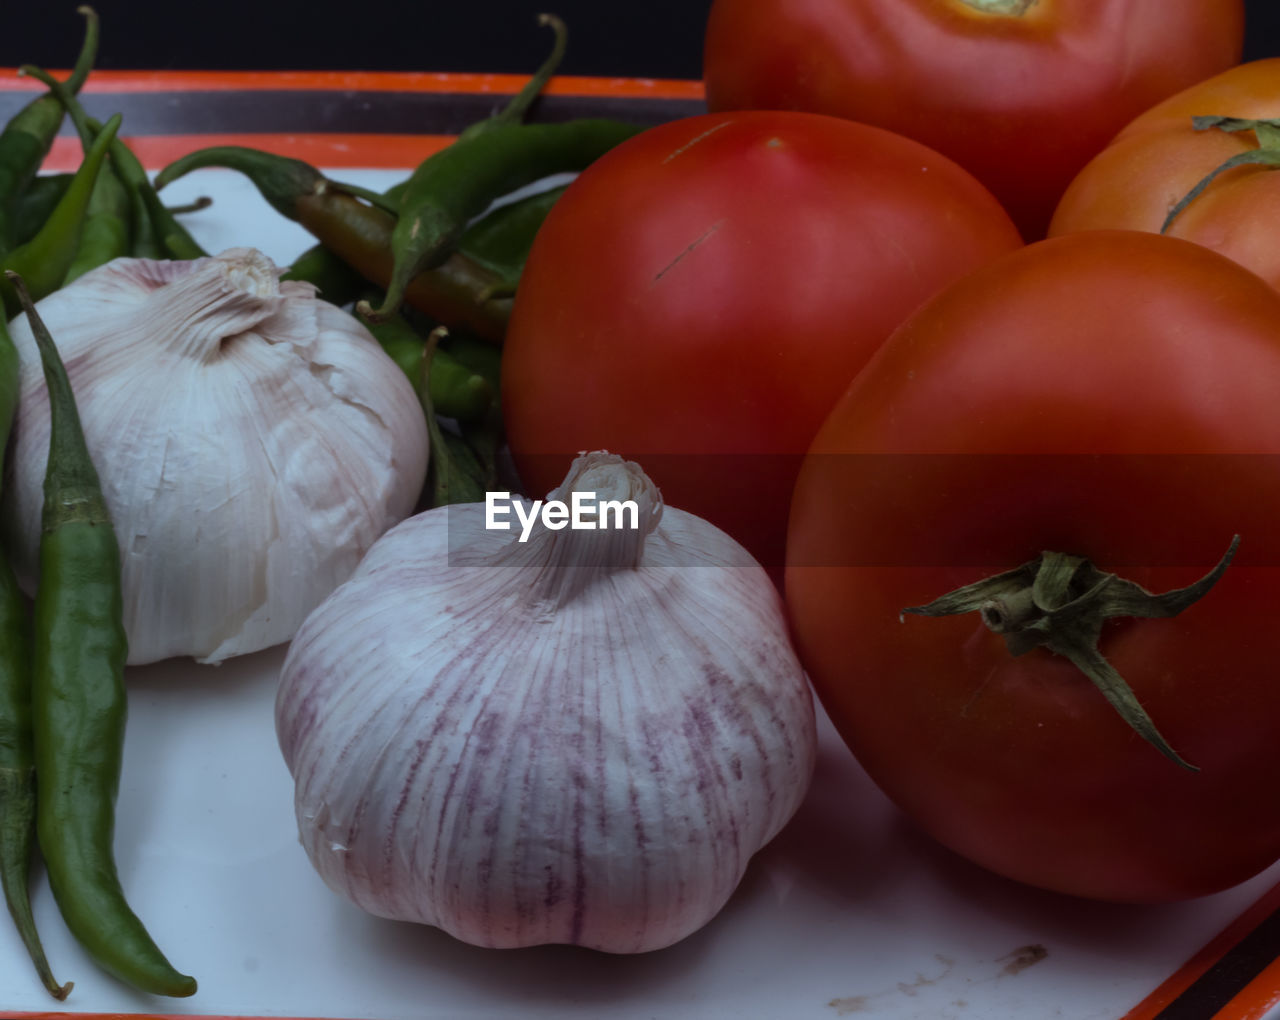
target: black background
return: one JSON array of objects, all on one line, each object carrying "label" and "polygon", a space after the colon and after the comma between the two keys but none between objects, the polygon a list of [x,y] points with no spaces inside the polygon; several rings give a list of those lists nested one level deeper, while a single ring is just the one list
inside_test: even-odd
[{"label": "black background", "polygon": [[[561,69],[566,74],[641,77],[700,78],[702,33],[711,0],[647,0],[643,3],[602,0],[352,0],[343,4],[296,0],[220,0],[160,3],[155,0],[96,0],[103,27],[98,67],[117,69],[210,69],[375,70],[531,72],[546,52],[547,32],[534,26],[536,13],[550,9],[566,20],[570,29],[570,48]],[[73,0],[7,0],[0,9],[0,66],[11,67],[26,61],[62,69],[74,60],[82,25]],[[1248,0],[1246,60],[1280,55],[1280,1]]]}]

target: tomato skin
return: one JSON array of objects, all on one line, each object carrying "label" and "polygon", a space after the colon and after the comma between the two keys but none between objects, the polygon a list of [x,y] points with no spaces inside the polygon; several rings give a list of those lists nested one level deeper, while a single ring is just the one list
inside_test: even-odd
[{"label": "tomato skin", "polygon": [[[1156,902],[1205,895],[1245,880],[1279,857],[1280,694],[1267,615],[1280,601],[1280,414],[1280,294],[1229,260],[1185,241],[1139,233],[1093,232],[1040,242],[979,270],[931,300],[896,331],[853,383],[815,438],[795,489],[789,532],[786,598],[801,659],[838,731],[873,779],[922,829],[969,859],[1014,880],[1103,901]],[[1166,740],[1201,771],[1183,771],[1138,737],[1072,664],[1040,647],[1016,659],[975,614],[930,618],[901,613],[968,583],[1033,560],[1043,549],[1078,554],[1155,592],[1187,585],[1207,572],[1237,532],[1243,536],[1237,559],[1207,596],[1173,619],[1108,621],[1099,648],[1130,685]]]},{"label": "tomato skin", "polygon": [[639,460],[671,505],[696,513],[730,532],[766,565],[781,571],[788,501],[798,465],[815,431],[850,379],[895,326],[935,290],[1021,243],[1000,205],[967,173],[916,143],[881,130],[819,115],[766,112],[699,116],[654,127],[606,154],[572,183],[540,229],[523,272],[503,351],[503,405],[510,445],[527,493],[540,496],[560,481],[574,453],[603,448]]},{"label": "tomato skin", "polygon": [[1055,203],[1075,173],[1130,119],[1156,102],[1239,61],[1244,35],[1242,0],[1039,0],[1020,14],[986,14],[963,0],[714,0],[707,22],[703,65],[709,109],[779,108],[827,113],[881,126],[917,139],[951,157],[979,177],[1007,207],[1029,241],[1043,236]]},{"label": "tomato skin", "polygon": [[[1053,215],[1050,237],[1091,229],[1128,229],[1159,233],[1171,209],[1205,177],[1230,157],[1258,147],[1252,132],[1195,131],[1192,125],[1193,116],[1231,116],[1246,119],[1280,118],[1280,57],[1243,64],[1180,92],[1135,118],[1071,182]],[[1237,261],[1280,288],[1280,251],[1274,243],[1274,224],[1280,221],[1280,175],[1270,168],[1243,165],[1222,174],[1172,221],[1168,233],[1203,245]]]}]

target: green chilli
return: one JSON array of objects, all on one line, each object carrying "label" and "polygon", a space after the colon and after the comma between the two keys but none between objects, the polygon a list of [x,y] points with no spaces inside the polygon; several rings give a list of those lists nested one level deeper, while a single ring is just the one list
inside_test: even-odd
[{"label": "green chilli", "polygon": [[540,20],[554,29],[557,39],[550,57],[503,111],[466,129],[454,143],[424,160],[405,185],[393,238],[394,267],[381,307],[361,309],[365,314],[375,317],[391,314],[403,302],[409,282],[420,273],[438,266],[452,253],[471,221],[484,213],[495,199],[556,173],[582,171],[603,154],[640,131],[639,126],[606,119],[583,118],[560,123],[526,124],[521,120],[557,66],[565,48],[566,31],[562,21],[546,14]]},{"label": "green chilli", "polygon": [[56,348],[20,278],[9,274],[37,343],[48,389],[51,420],[39,556],[40,580],[33,611],[32,710],[37,788],[37,833],[53,894],[68,928],[103,969],[140,990],[160,995],[185,996],[195,993],[197,982],[172,967],[127,903],[113,856],[114,824],[127,712],[124,669],[127,654],[119,550],[96,470],[87,447],[70,384]]},{"label": "green chilli", "polygon": [[[35,844],[36,795],[31,706],[31,672],[28,609],[8,560],[0,555],[0,881],[7,907],[43,985],[58,1000],[64,999],[72,985],[61,985],[53,976],[36,927],[29,896],[28,878]],[[0,459],[3,455],[17,401],[18,357],[4,323],[0,320]]]},{"label": "green chilli", "polygon": [[[63,108],[54,96],[46,94],[31,101],[15,114],[0,133],[0,255],[14,248],[14,208],[24,190],[35,176],[52,145],[63,119]],[[85,34],[80,53],[66,86],[73,94],[79,90],[90,73],[97,54],[99,30],[97,15],[90,7],[82,6],[76,10],[86,18]]]},{"label": "green chilli", "polygon": [[359,316],[383,349],[401,369],[417,390],[426,385],[429,402],[436,414],[462,422],[471,423],[485,421],[498,401],[496,387],[485,377],[467,366],[438,345],[432,345],[430,364],[424,367],[423,361],[428,347],[428,339],[405,317],[399,314],[376,320],[369,320]]},{"label": "green chilli", "polygon": [[[112,160],[107,160],[98,172],[87,207],[76,254],[62,282],[68,283],[89,271],[130,253],[129,221],[130,217],[130,197],[119,177]],[[19,71],[44,83],[69,116],[79,136],[86,157],[91,152],[98,133],[90,125],[83,109],[73,93],[45,71],[32,65],[24,65]]]},{"label": "green chilli", "polygon": [[[79,250],[84,224],[100,170],[121,122],[120,115],[115,115],[99,133],[68,188],[36,236],[4,257],[0,264],[4,271],[21,277],[34,300],[39,300],[61,287]],[[7,317],[16,315],[21,306],[13,286],[1,284]]]}]

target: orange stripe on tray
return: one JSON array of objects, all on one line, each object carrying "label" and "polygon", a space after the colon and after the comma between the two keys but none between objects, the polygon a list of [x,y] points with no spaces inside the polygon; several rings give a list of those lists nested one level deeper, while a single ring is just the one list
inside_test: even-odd
[{"label": "orange stripe on tray", "polygon": [[1280,960],[1276,960],[1235,996],[1224,1008],[1214,1015],[1214,1020],[1262,1020],[1272,1010],[1280,1004]]},{"label": "orange stripe on tray", "polygon": [[[257,90],[417,91],[443,93],[481,93],[514,94],[531,79],[529,75],[456,72],[229,71],[127,71],[94,69],[83,90],[90,93]],[[703,100],[703,84],[697,80],[554,76],[542,91],[548,95]],[[10,68],[0,68],[0,91],[42,91],[44,86]],[[54,73],[63,78],[70,72],[62,71]]]},{"label": "orange stripe on tray", "polygon": [[[158,170],[187,153],[210,146],[234,145],[247,146],[298,159],[321,168],[411,169],[428,156],[448,145],[454,137],[446,135],[322,134],[256,134],[215,134],[135,136],[123,139],[147,169]],[[41,168],[43,172],[72,171],[80,165],[82,152],[79,142],[71,136],[59,136]]]},{"label": "orange stripe on tray", "polygon": [[[1277,884],[1249,907],[1180,967],[1145,999],[1123,1016],[1122,1020],[1154,1020],[1169,1009],[1220,961],[1274,913],[1280,909],[1280,884]],[[1221,1009],[1212,1014],[1200,1013],[1204,1020],[1259,1020],[1271,1006],[1280,1001],[1280,962],[1273,961]]]}]

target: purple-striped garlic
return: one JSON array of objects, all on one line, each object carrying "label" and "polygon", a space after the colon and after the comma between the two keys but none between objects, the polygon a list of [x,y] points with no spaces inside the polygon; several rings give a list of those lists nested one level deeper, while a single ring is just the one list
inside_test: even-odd
[{"label": "purple-striped garlic", "polygon": [[[283,271],[255,249],[241,248],[189,262],[119,259],[88,273],[41,301],[38,310],[55,338],[76,395],[81,420],[121,548],[124,615],[131,664],[185,655],[210,663],[288,641],[307,614],[352,572],[377,537],[411,513],[425,478],[428,448],[425,419],[410,383],[359,321],[317,296],[311,284],[278,280]],[[24,315],[9,325],[21,358],[20,391],[4,504],[15,568],[28,592],[36,588],[43,481],[49,434],[49,404],[39,357]]]},{"label": "purple-striped garlic", "polygon": [[598,452],[577,459],[555,497],[570,504],[573,491],[637,505],[638,529],[598,513],[598,530],[534,526],[523,543],[518,519],[508,532],[487,529],[485,503],[434,509],[403,522],[378,541],[353,576],[307,619],[289,649],[278,692],[275,725],[293,779],[301,844],[329,887],[374,915],[434,925],[469,943],[493,948],[563,942],[621,954],[661,949],[711,921],[736,888],[752,855],[778,832],[800,806],[817,753],[814,712],[808,683],[789,643],[780,600],[766,573],[728,536],[700,518],[663,506],[658,491],[636,465]]}]

